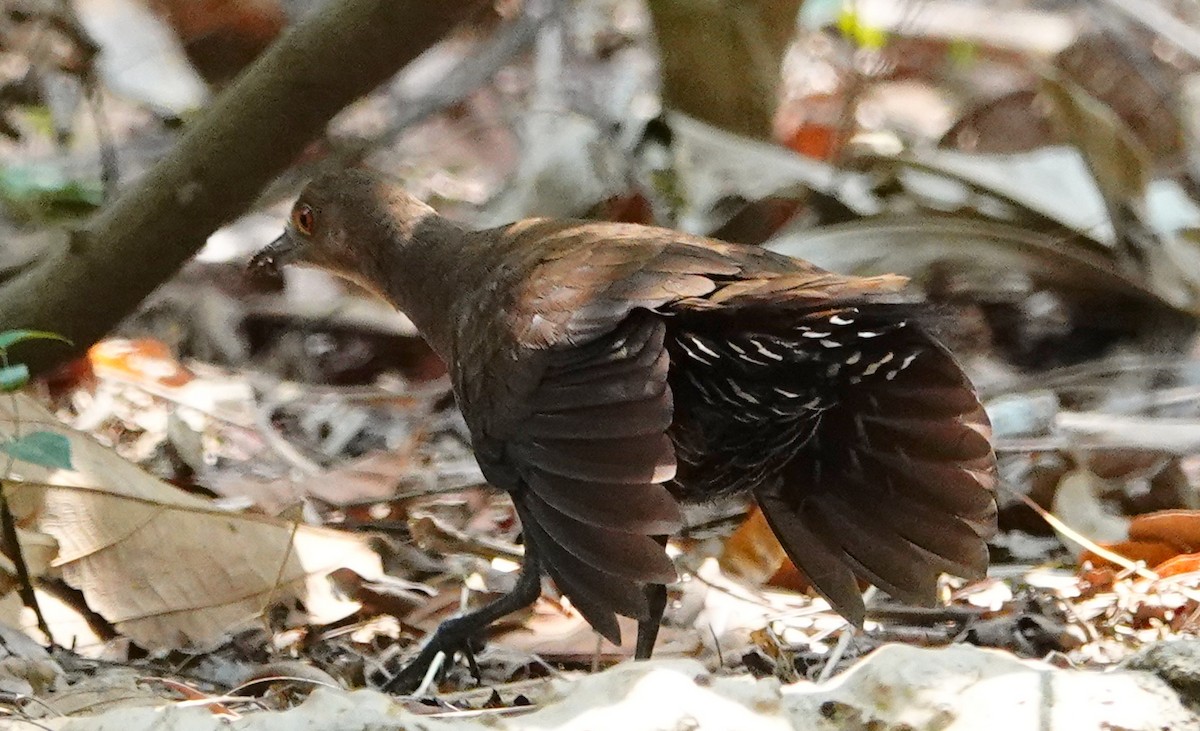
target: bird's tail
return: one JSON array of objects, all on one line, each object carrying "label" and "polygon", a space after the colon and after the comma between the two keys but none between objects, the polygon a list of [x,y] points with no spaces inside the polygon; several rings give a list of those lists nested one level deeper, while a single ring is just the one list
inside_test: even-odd
[{"label": "bird's tail", "polygon": [[837,397],[823,410],[810,438],[774,480],[759,487],[755,493],[768,521],[790,558],[843,616],[860,626],[866,612],[854,575],[861,576],[902,601],[925,604],[935,600],[937,577],[943,572],[972,579],[985,574],[987,563],[986,538],[995,532],[995,463],[988,420],[966,376],[950,354],[918,325],[881,314],[876,322],[869,307],[862,309],[850,329],[856,330],[853,351],[847,350],[836,380]]}]

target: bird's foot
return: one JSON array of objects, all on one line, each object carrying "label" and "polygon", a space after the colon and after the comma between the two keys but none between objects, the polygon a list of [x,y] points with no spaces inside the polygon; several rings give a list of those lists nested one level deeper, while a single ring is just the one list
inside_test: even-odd
[{"label": "bird's foot", "polygon": [[[416,657],[384,686],[385,691],[403,694],[412,693],[426,685],[425,680],[432,670],[438,675],[435,679],[443,678],[457,656],[463,656],[467,661],[472,675],[478,683],[482,678],[471,644],[479,628],[471,621],[469,616],[452,618],[443,622],[427,641]],[[433,669],[441,654],[440,668]]]}]

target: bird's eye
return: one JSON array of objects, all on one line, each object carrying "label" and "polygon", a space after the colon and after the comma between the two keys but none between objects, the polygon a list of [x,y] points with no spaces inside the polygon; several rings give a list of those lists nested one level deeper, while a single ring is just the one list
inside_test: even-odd
[{"label": "bird's eye", "polygon": [[315,220],[314,213],[310,206],[303,204],[299,204],[293,209],[292,216],[292,224],[298,232],[304,235],[311,235]]}]

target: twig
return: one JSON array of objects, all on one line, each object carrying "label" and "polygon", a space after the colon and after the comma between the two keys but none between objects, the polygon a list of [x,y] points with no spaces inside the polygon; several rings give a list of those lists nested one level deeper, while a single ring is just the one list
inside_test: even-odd
[{"label": "twig", "polygon": [[[836,645],[831,652],[817,678],[817,682],[823,682],[829,678],[844,655],[858,630],[847,621],[844,626],[845,628]],[[864,605],[869,604],[878,592],[876,586],[869,586],[863,594]]]},{"label": "twig", "polygon": [[837,643],[830,653],[819,673],[816,682],[820,683],[826,681],[831,677],[836,666],[844,655],[849,646],[855,632],[854,628],[847,623],[844,627],[843,631],[840,636]]},{"label": "twig", "polygon": [[286,549],[282,558],[279,563],[279,567],[271,588],[263,602],[261,613],[266,631],[271,632],[269,610],[274,601],[278,591],[283,582],[283,578],[290,560],[294,555],[295,539],[301,523],[297,520],[293,522],[288,536]]},{"label": "twig", "polygon": [[718,658],[718,667],[722,669],[725,665],[725,661],[719,638],[711,621],[707,626],[714,643],[714,648]]},{"label": "twig", "polygon": [[28,702],[36,704],[57,717],[65,718],[67,715],[51,704],[33,695],[29,695],[21,693],[12,693],[11,697],[20,702]]},{"label": "twig", "polygon": [[1032,509],[1048,523],[1051,527],[1072,541],[1101,557],[1143,578],[1156,581],[1160,578],[1158,574],[1146,568],[1142,565],[1103,547],[1079,533],[1048,511],[1043,508],[1027,496],[1001,484],[1000,487]]},{"label": "twig", "polygon": [[117,154],[104,105],[103,91],[96,79],[95,71],[89,70],[82,79],[96,129],[97,141],[101,173],[101,179],[104,201],[111,201],[116,195],[120,180],[120,172]]},{"label": "twig", "polygon": [[418,97],[397,100],[398,113],[383,131],[367,140],[359,140],[343,147],[326,163],[331,167],[343,167],[356,161],[369,151],[390,144],[406,130],[439,112],[460,102],[490,79],[502,68],[532,43],[543,24],[558,13],[564,4],[563,0],[532,0],[524,3],[520,14],[484,45],[462,61],[433,86]]},{"label": "twig", "polygon": [[214,229],[241,213],[280,171],[290,165],[336,112],[384,82],[482,5],[482,0],[447,2],[440,0],[344,0],[324,5],[284,35],[210,105],[164,158],[88,221],[87,228],[65,238],[27,271],[0,289],[0,319],[7,327],[52,330],[71,340],[73,348],[35,351],[25,362],[36,375],[77,354],[103,335],[202,246]]},{"label": "twig", "polygon": [[420,684],[412,694],[414,696],[424,696],[433,683],[435,678],[440,671],[447,657],[445,652],[439,651],[434,658]]},{"label": "twig", "polygon": [[338,685],[317,679],[291,675],[274,675],[254,678],[230,689],[223,697],[236,700],[252,700],[252,698],[245,697],[241,694],[258,685],[283,681],[319,686],[337,690],[341,689]]},{"label": "twig", "polygon": [[595,642],[594,649],[591,660],[590,672],[594,674],[599,672],[602,653],[602,647],[603,639],[599,633],[595,633]]}]

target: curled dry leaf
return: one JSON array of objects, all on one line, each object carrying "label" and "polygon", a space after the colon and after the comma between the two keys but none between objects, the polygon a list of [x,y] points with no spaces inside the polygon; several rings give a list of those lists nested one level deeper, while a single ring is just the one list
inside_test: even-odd
[{"label": "curled dry leaf", "polygon": [[1188,553],[1175,556],[1155,566],[1154,571],[1161,577],[1177,576],[1183,574],[1190,574],[1200,572],[1200,554],[1194,553]]},{"label": "curled dry leaf", "polygon": [[20,460],[13,464],[6,492],[22,527],[51,535],[58,543],[57,565],[68,583],[82,591],[89,606],[142,646],[150,648],[211,645],[231,631],[255,620],[269,603],[300,599],[316,621],[329,621],[350,614],[357,606],[335,597],[324,575],[343,566],[369,577],[381,575],[380,558],[355,536],[253,515],[231,514],[148,474],[90,438],[65,426],[34,400],[18,395],[15,400],[0,400],[0,440],[34,428],[60,434],[70,442],[74,470],[52,469]]},{"label": "curled dry leaf", "polygon": [[[1200,510],[1164,510],[1132,517],[1128,530],[1129,540],[1108,544],[1104,547],[1131,560],[1143,562],[1161,576],[1169,576],[1200,571],[1200,522]],[[1112,562],[1086,551],[1081,557],[1081,563],[1088,560],[1096,567],[1113,566]]]},{"label": "curled dry leaf", "polygon": [[1200,550],[1200,511],[1190,510],[1165,510],[1133,517],[1129,527],[1130,540],[1157,541],[1170,544],[1180,551],[1189,552]]},{"label": "curled dry leaf", "polygon": [[[1075,469],[1065,475],[1059,483],[1050,511],[1067,526],[1085,539],[1102,542],[1124,541],[1128,538],[1128,518],[1110,512],[1099,498],[1105,487],[1102,480],[1085,469]],[[1059,531],[1059,537],[1079,554],[1088,548],[1063,531]]]},{"label": "curled dry leaf", "polygon": [[770,250],[808,260],[834,271],[858,274],[892,272],[911,277],[917,285],[929,289],[948,284],[952,292],[975,295],[985,300],[1044,289],[1055,291],[1080,310],[1114,327],[1144,325],[1147,317],[1178,318],[1178,313],[1152,292],[1117,269],[1110,259],[1097,253],[1093,245],[1080,240],[1064,238],[1002,222],[966,217],[920,215],[889,215],[807,230],[788,227],[765,246]]},{"label": "curled dry leaf", "polygon": [[1145,194],[1150,172],[1150,159],[1148,151],[1123,120],[1108,106],[1091,95],[1087,90],[1070,80],[1048,74],[1043,80],[1041,90],[1051,102],[1054,117],[1087,161],[1097,185],[1109,204],[1137,205]]},{"label": "curled dry leaf", "polygon": [[[1179,555],[1178,548],[1168,543],[1151,540],[1128,540],[1101,544],[1108,550],[1135,562],[1141,562],[1150,567],[1157,567],[1161,564]],[[1089,550],[1082,553],[1079,560],[1080,565],[1089,564],[1095,568],[1111,568],[1120,570],[1124,568],[1104,557]]]}]

